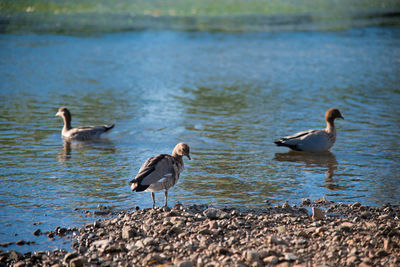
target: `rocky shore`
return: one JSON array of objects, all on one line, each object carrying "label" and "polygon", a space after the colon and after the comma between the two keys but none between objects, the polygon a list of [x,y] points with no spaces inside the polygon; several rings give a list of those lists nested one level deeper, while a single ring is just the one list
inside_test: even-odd
[{"label": "rocky shore", "polygon": [[0,255],[0,266],[172,266],[340,266],[400,266],[400,207],[388,204],[381,207],[364,206],[359,203],[347,204],[331,202],[323,199],[312,202],[306,198],[299,207],[290,206],[287,202],[280,206],[255,210],[221,209],[200,205],[185,206],[177,203],[173,208],[139,209],[132,212],[122,212],[110,219],[98,220],[79,229],[65,229],[59,228],[47,233],[38,232],[34,234],[47,234],[49,238],[60,235],[72,239],[73,253],[61,250],[20,254],[15,251],[2,251]]}]

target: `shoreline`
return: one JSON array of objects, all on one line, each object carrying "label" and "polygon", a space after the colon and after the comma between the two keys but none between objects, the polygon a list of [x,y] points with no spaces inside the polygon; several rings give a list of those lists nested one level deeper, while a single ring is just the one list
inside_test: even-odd
[{"label": "shoreline", "polygon": [[95,221],[80,228],[58,228],[50,232],[35,234],[40,235],[46,234],[50,239],[59,236],[72,240],[72,253],[65,250],[43,251],[22,254],[12,250],[7,251],[0,247],[0,266],[33,266],[37,265],[60,266],[155,266],[159,265],[170,266],[312,266],[320,265],[331,266],[400,266],[400,206],[387,204],[381,207],[364,206],[357,202],[352,204],[334,203],[324,198],[313,202],[305,198],[300,206],[291,206],[287,202],[280,206],[261,209],[216,208],[205,205],[187,205],[177,204],[172,208],[161,208],[119,212],[115,217]]}]

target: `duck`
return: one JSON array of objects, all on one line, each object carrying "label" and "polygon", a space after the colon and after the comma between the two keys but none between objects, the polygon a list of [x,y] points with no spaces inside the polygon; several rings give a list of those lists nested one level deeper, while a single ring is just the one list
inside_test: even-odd
[{"label": "duck", "polygon": [[304,131],[299,132],[293,135],[284,137],[274,141],[277,146],[283,146],[288,147],[292,150],[298,151],[317,152],[321,152],[328,151],[335,143],[337,134],[334,122],[336,118],[344,119],[344,118],[338,108],[331,108],[326,111],[325,115],[326,127],[325,129],[315,129]]},{"label": "duck", "polygon": [[85,141],[97,139],[104,133],[110,131],[114,126],[114,124],[108,125],[93,126],[81,127],[72,128],[71,123],[71,114],[69,110],[65,107],[60,107],[58,111],[55,116],[59,116],[63,118],[64,124],[61,134],[63,139],[70,141],[76,140],[79,141]]},{"label": "duck", "polygon": [[190,149],[187,144],[182,142],[177,144],[172,151],[172,155],[166,154],[161,154],[148,158],[143,164],[134,179],[130,181],[132,192],[143,192],[141,191],[151,192],[153,206],[153,210],[155,207],[155,197],[154,192],[164,190],[164,206],[167,207],[168,190],[178,182],[180,175],[184,168],[183,157],[184,155],[191,161],[190,153]]}]

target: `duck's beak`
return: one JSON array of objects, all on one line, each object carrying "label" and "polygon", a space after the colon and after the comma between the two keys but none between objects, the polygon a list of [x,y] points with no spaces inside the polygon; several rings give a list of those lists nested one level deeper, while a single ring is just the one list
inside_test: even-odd
[{"label": "duck's beak", "polygon": [[62,113],[58,112],[54,115],[57,116],[61,116],[61,114]]},{"label": "duck's beak", "polygon": [[341,114],[339,118],[343,119],[344,121],[344,118]]},{"label": "duck's beak", "polygon": [[189,154],[186,155],[189,160],[191,160],[191,158]]}]

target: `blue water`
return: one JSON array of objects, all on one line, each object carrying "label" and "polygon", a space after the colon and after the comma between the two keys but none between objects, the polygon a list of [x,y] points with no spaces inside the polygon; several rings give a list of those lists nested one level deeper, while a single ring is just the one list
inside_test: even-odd
[{"label": "blue water", "polygon": [[[203,203],[219,206],[250,207],[264,207],[286,201],[296,205],[305,197],[316,199],[325,196],[331,200],[345,202],[359,201],[363,204],[380,205],[387,202],[400,204],[400,75],[400,28],[382,27],[330,32],[245,33],[238,34],[195,32],[151,31],[118,33],[90,36],[34,35],[0,35],[0,243],[19,240],[36,241],[36,245],[18,247],[14,245],[7,248],[23,251],[69,247],[69,242],[48,240],[46,236],[36,237],[31,233],[39,228],[44,232],[60,226],[70,227],[92,222],[95,218],[85,215],[84,210],[95,211],[100,203],[116,210],[151,207],[150,193],[131,193],[128,183],[148,157],[161,153],[170,153],[177,142],[186,141],[191,147],[192,161],[185,160],[185,169],[177,185],[169,191],[169,205]],[[324,114],[329,107],[338,107],[346,120],[336,122],[338,138],[330,153],[320,155],[288,153],[287,149],[273,145],[274,139],[302,130],[325,127]],[[66,106],[71,110],[73,126],[116,123],[114,130],[101,142],[64,144],[60,136],[62,120],[54,116],[60,106]],[[156,205],[163,205],[163,193],[157,193]]]}]

